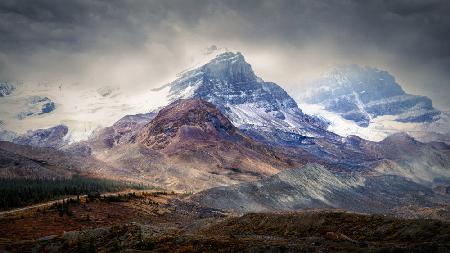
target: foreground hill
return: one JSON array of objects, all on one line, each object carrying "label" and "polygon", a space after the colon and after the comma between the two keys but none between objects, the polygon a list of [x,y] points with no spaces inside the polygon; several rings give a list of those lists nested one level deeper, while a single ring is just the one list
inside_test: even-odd
[{"label": "foreground hill", "polygon": [[[116,251],[159,252],[447,252],[450,248],[450,223],[442,221],[421,219],[411,219],[407,220],[377,215],[366,215],[339,211],[321,210],[313,210],[302,212],[280,213],[251,213],[240,216],[235,216],[216,209],[203,208],[178,200],[176,195],[163,193],[123,196],[119,198],[93,198],[85,203],[72,202],[66,205],[70,215],[64,213],[61,217],[57,207],[46,210],[19,214],[12,216],[0,217],[2,237],[0,241],[0,250],[12,252],[112,252]],[[40,229],[32,229],[37,225]]]}]

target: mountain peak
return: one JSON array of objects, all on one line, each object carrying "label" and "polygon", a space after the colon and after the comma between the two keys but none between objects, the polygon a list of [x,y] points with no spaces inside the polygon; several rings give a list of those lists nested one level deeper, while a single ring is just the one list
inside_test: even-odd
[{"label": "mountain peak", "polygon": [[431,122],[437,120],[440,112],[433,108],[431,99],[426,97],[407,94],[389,72],[372,67],[364,67],[354,64],[336,67],[314,82],[312,86],[314,87],[304,99],[307,103],[323,105],[326,110],[340,114],[345,119],[354,121],[360,126],[367,127],[373,119],[379,116],[390,115],[396,116],[396,121],[403,122]]},{"label": "mountain peak", "polygon": [[212,61],[217,60],[244,60],[245,62],[244,56],[240,53],[242,52],[235,52],[228,51],[221,53],[217,55],[216,56]]},{"label": "mountain peak", "polygon": [[230,83],[239,83],[253,81],[257,78],[252,69],[251,65],[246,62],[244,56],[239,52],[234,53],[232,52],[226,52],[216,56],[216,57],[202,67],[202,69],[206,75],[207,75],[211,78],[215,78],[220,79],[226,81]]},{"label": "mountain peak", "polygon": [[264,81],[255,75],[250,64],[246,62],[244,56],[238,52],[226,52],[218,55],[207,63],[193,70],[186,72],[176,80],[165,86],[169,88],[168,100],[173,101],[181,99],[200,98],[213,104],[237,127],[247,133],[258,133],[258,140],[261,134],[265,140],[279,139],[283,142],[296,142],[304,136],[313,137],[322,135],[328,125],[319,119],[303,114],[294,99],[288,95],[284,89],[275,83]]}]

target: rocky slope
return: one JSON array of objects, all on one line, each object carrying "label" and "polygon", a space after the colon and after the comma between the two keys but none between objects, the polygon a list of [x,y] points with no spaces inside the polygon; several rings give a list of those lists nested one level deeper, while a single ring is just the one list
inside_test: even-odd
[{"label": "rocky slope", "polygon": [[[15,252],[84,252],[89,251],[108,252],[286,252],[447,252],[450,248],[450,226],[449,222],[427,219],[402,219],[377,215],[369,215],[333,210],[314,210],[298,212],[252,213],[236,216],[214,209],[204,208],[180,201],[173,201],[176,196],[156,193],[124,198],[114,201],[105,197],[80,204],[76,202],[66,205],[73,214],[60,216],[56,208],[51,208],[43,212],[39,211],[19,214],[8,217],[0,217],[3,225],[0,230],[5,235],[0,242],[0,251]],[[33,230],[33,226],[41,228]]]},{"label": "rocky slope", "polygon": [[396,213],[400,210],[413,212],[425,208],[438,208],[442,205],[450,205],[450,195],[445,193],[450,185],[450,159],[447,145],[440,143],[427,144],[419,142],[405,134],[395,134],[379,142],[372,142],[353,136],[345,138],[340,142],[331,142],[327,140],[314,140],[314,145],[300,147],[316,154],[326,161],[321,165],[309,164],[300,168],[284,171],[274,176],[259,181],[230,186],[213,188],[194,195],[192,199],[205,206],[223,209],[229,209],[242,212],[286,210],[298,210],[312,208],[336,208],[371,213]]},{"label": "rocky slope", "polygon": [[63,125],[59,125],[44,129],[28,130],[25,134],[20,134],[10,131],[2,130],[0,125],[0,141],[7,141],[22,145],[27,145],[35,147],[49,147],[61,149],[66,148],[69,142],[68,134],[69,130],[67,126]]},{"label": "rocky slope", "polygon": [[113,124],[112,126],[103,128],[95,132],[91,138],[87,141],[89,144],[98,148],[112,148],[113,146],[130,143],[135,143],[138,132],[156,116],[156,113],[150,111],[150,113],[131,115],[127,115],[123,117]]},{"label": "rocky slope", "polygon": [[0,251],[15,252],[54,252],[107,251],[128,251],[183,252],[187,251],[200,252],[206,251],[221,252],[248,252],[249,248],[254,251],[297,252],[302,251],[321,252],[365,252],[384,251],[407,252],[445,252],[449,244],[449,208],[444,206],[436,208],[428,207],[412,211],[404,207],[398,215],[409,219],[401,219],[383,215],[368,215],[339,210],[312,210],[296,212],[280,212],[249,213],[242,215],[200,206],[186,200],[185,195],[158,191],[139,192],[129,194],[80,197],[80,202],[75,197],[63,205],[68,212],[61,215],[61,204],[53,204],[12,212],[0,212],[0,233],[2,237],[0,244]]},{"label": "rocky slope", "polygon": [[400,208],[412,208],[437,207],[450,204],[450,196],[434,192],[433,188],[414,181],[402,175],[395,175],[395,173],[358,173],[336,172],[320,165],[310,164],[300,168],[284,171],[272,177],[259,181],[224,187],[213,188],[199,193],[193,196],[192,200],[204,206],[241,212],[253,212],[286,210],[290,211],[314,208],[335,208],[368,213],[386,213],[395,214]]}]

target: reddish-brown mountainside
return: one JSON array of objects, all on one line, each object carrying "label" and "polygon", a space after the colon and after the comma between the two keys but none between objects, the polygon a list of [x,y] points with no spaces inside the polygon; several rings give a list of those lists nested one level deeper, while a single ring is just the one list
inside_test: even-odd
[{"label": "reddish-brown mountainside", "polygon": [[134,142],[100,150],[94,150],[94,154],[102,160],[107,161],[112,165],[128,171],[130,176],[147,180],[163,187],[193,191],[215,186],[255,180],[272,175],[284,169],[296,167],[302,164],[305,160],[296,157],[306,157],[306,154],[302,156],[291,154],[282,149],[254,141],[239,130],[211,103],[198,99],[177,100],[160,111],[157,116],[138,131]]}]

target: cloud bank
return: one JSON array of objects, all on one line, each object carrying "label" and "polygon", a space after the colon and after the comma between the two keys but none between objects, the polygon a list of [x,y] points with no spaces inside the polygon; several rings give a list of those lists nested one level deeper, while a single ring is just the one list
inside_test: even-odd
[{"label": "cloud bank", "polygon": [[0,79],[35,84],[43,82],[59,82],[65,85],[99,86],[110,85],[137,91],[157,87],[173,79],[176,74],[194,62],[205,48],[214,45],[243,53],[259,75],[265,79],[276,82],[294,93],[301,91],[306,80],[335,65],[352,63],[375,66],[389,71],[394,74],[407,92],[431,97],[439,109],[450,110],[450,48],[448,44],[450,37],[450,1],[362,1],[356,0],[334,1],[297,0],[293,1],[213,1],[175,0],[163,1],[88,1],[84,0],[64,1],[37,0],[33,1],[5,0],[0,2]]}]

